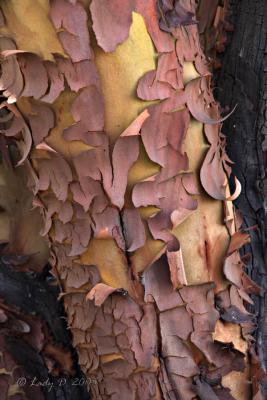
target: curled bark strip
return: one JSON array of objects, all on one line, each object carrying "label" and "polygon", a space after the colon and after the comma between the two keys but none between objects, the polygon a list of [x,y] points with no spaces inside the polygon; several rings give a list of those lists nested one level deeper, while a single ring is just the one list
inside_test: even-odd
[{"label": "curled bark strip", "polygon": [[201,183],[203,187],[208,194],[215,199],[220,200],[226,200],[227,196],[228,178],[224,170],[220,148],[219,147],[215,148],[212,145],[206,156],[201,168],[200,175]]},{"label": "curled bark strip", "polygon": [[242,233],[239,231],[238,230],[231,238],[231,239],[227,253],[227,255],[230,255],[241,248],[241,247],[250,242],[250,235],[247,233]]},{"label": "curled bark strip", "polygon": [[228,201],[233,201],[237,199],[240,195],[242,190],[242,186],[240,182],[235,175],[234,179],[235,181],[235,185],[236,187],[234,193],[230,196],[225,199]]},{"label": "curled bark strip", "polygon": [[215,199],[220,200],[233,201],[238,198],[240,194],[242,189],[241,184],[238,179],[234,177],[236,187],[234,193],[231,195],[229,195],[229,182],[228,184],[229,175],[227,172],[228,167],[226,163],[224,152],[221,148],[220,144],[213,144],[208,151],[204,161],[202,165],[200,173],[200,177],[201,183],[203,187],[208,194]]},{"label": "curled bark strip", "polygon": [[109,286],[102,283],[98,283],[98,284],[94,286],[91,290],[86,296],[86,300],[94,300],[96,306],[101,306],[110,295],[115,292],[118,288],[113,288]]},{"label": "curled bark strip", "polygon": [[26,52],[23,50],[16,49],[13,49],[9,50],[5,50],[1,51],[1,55],[4,57],[8,57],[14,55],[20,54],[24,54]]},{"label": "curled bark strip", "polygon": [[168,262],[170,269],[172,285],[174,290],[184,285],[188,285],[187,279],[186,277],[183,259],[182,252],[181,248],[177,251],[167,251],[167,256]]},{"label": "curled bark strip", "polygon": [[140,113],[136,119],[124,130],[120,136],[122,137],[129,136],[135,136],[140,134],[140,129],[141,131],[142,126],[145,121],[150,115],[148,109],[146,109],[141,113]]},{"label": "curled bark strip", "polygon": [[229,114],[222,118],[219,118],[219,114],[218,105],[215,101],[212,94],[211,89],[209,85],[209,81],[210,81],[208,77],[203,77],[192,80],[188,83],[185,90],[186,96],[187,105],[193,117],[197,120],[203,123],[208,124],[217,124],[222,122],[226,120],[235,110],[237,106],[234,107],[234,108]]},{"label": "curled bark strip", "polygon": [[3,102],[0,107],[0,109],[4,109],[9,110],[11,115],[13,115],[11,122],[11,127],[8,129],[2,129],[2,131],[6,136],[10,137],[14,137],[18,138],[17,143],[21,153],[21,159],[17,162],[17,166],[22,165],[27,158],[30,152],[32,145],[32,136],[30,130],[18,108],[17,108],[15,104],[10,104],[7,102]]}]

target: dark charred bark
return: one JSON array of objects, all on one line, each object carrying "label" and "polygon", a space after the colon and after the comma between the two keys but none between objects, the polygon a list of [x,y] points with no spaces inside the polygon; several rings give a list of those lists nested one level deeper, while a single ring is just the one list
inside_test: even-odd
[{"label": "dark charred bark", "polygon": [[[222,60],[222,67],[217,76],[216,84],[219,88],[218,92],[218,98],[222,105],[231,109],[237,104],[236,110],[224,124],[223,131],[227,137],[227,146],[228,154],[234,162],[233,171],[241,182],[243,190],[236,202],[236,207],[242,212],[244,220],[243,228],[258,227],[250,230],[251,242],[244,251],[251,253],[251,258],[247,266],[250,277],[262,287],[262,296],[253,298],[258,319],[258,326],[255,334],[257,351],[263,368],[267,369],[267,234],[267,178],[266,174],[267,160],[267,15],[266,0],[231,0],[230,5],[231,18],[234,25],[234,32],[230,35],[227,48]],[[264,394],[267,396],[267,386]]]},{"label": "dark charred bark", "polygon": [[[34,385],[37,387],[39,382],[43,384],[42,392],[46,400],[89,400],[89,396],[83,376],[78,366],[76,353],[71,345],[71,339],[66,320],[62,304],[58,300],[59,290],[57,286],[51,284],[51,276],[48,271],[41,273],[19,272],[2,257],[0,265],[0,299],[4,300],[4,304],[12,314],[13,311],[24,318],[28,318],[35,317],[40,319],[46,333],[55,345],[63,346],[66,351],[70,353],[74,360],[73,374],[71,376],[61,371],[58,376],[53,376],[49,371],[42,352],[37,351],[14,330],[5,323],[0,325],[0,336],[4,339],[6,352],[8,352],[19,367],[21,367],[22,375],[16,378],[28,379],[26,386]],[[27,398],[36,400],[31,393]],[[23,386],[22,389],[28,389]]]}]

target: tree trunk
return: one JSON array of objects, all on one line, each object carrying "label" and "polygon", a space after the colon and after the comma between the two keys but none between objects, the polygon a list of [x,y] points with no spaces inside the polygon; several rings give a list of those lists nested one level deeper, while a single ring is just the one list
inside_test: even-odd
[{"label": "tree trunk", "polygon": [[[254,329],[253,317],[243,305],[251,301],[247,293],[260,291],[243,270],[244,262],[238,251],[249,239],[247,234],[239,231],[240,217],[236,215],[232,202],[240,193],[240,184],[236,178],[229,187],[228,181],[232,175],[230,164],[225,152],[225,140],[220,131],[220,109],[213,97],[210,85],[211,74],[200,46],[194,1],[94,0],[90,1],[44,0],[8,1],[0,3],[3,14],[0,45],[3,58],[1,84],[6,101],[1,123],[5,138],[14,137],[21,152],[20,164],[25,164],[34,198],[33,205],[38,207],[43,218],[42,235],[49,240],[52,271],[59,284],[75,349],[93,399],[196,399],[260,399],[259,384],[249,385],[251,360],[257,366],[251,335]],[[9,252],[18,251],[14,237],[9,246]],[[23,244],[19,251],[26,253]]]},{"label": "tree trunk", "polygon": [[[266,120],[266,68],[267,64],[266,51],[267,47],[266,36],[267,13],[265,1],[233,1],[231,3],[232,21],[235,28],[224,56],[222,68],[218,74],[217,85],[221,88],[218,92],[218,98],[223,105],[232,107],[237,104],[236,110],[224,124],[223,131],[227,136],[227,148],[230,158],[234,161],[233,170],[242,184],[243,190],[236,202],[236,207],[242,212],[244,219],[244,228],[257,227],[250,231],[251,242],[244,250],[251,253],[251,258],[247,266],[250,276],[263,288],[262,297],[254,299],[257,316],[258,328],[256,332],[256,343],[262,366],[266,372],[267,362],[267,302],[266,292],[267,284],[266,268],[267,264],[266,251],[266,230],[267,226],[266,213]],[[265,398],[267,393],[265,388]]]}]

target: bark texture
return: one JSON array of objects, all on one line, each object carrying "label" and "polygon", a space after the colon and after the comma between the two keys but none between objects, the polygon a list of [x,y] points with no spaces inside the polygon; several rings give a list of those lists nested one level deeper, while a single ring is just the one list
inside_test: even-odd
[{"label": "bark texture", "polygon": [[18,163],[28,167],[29,184],[35,196],[33,202],[43,216],[42,234],[49,239],[53,272],[61,286],[65,309],[82,370],[94,383],[89,386],[92,398],[101,400],[202,399],[248,399],[260,395],[258,388],[249,386],[249,351],[252,345],[253,317],[244,307],[244,302],[251,303],[248,293],[260,290],[248,277],[238,251],[249,239],[247,234],[239,231],[241,221],[236,215],[232,201],[239,195],[241,188],[239,181],[233,178],[233,187],[230,191],[231,163],[225,152],[225,138],[220,131],[222,118],[210,86],[211,74],[200,44],[194,1],[116,0],[69,1],[65,0],[26,0],[20,3],[10,0],[1,2],[1,47],[2,63],[1,88],[6,99],[1,106],[5,109],[0,121],[4,138],[15,138],[22,157]]},{"label": "bark texture", "polygon": [[26,398],[30,400],[53,400],[57,399],[68,400],[75,399],[86,400],[90,399],[87,389],[86,380],[77,366],[77,359],[71,346],[71,338],[67,330],[63,307],[57,300],[58,290],[54,285],[54,289],[46,278],[46,274],[37,274],[26,272],[17,272],[14,264],[6,263],[8,256],[2,256],[0,274],[0,290],[1,306],[1,323],[0,327],[1,339],[0,347],[2,352],[1,359],[1,372],[0,381],[1,393],[0,398],[4,400],[8,398],[15,399]]},{"label": "bark texture", "polygon": [[[231,13],[230,19],[234,26],[234,32],[230,35],[227,48],[223,58],[222,68],[217,77],[217,85],[221,88],[218,92],[218,97],[222,105],[232,108],[237,104],[236,110],[224,124],[223,131],[227,136],[227,146],[228,154],[235,163],[232,168],[241,182],[243,190],[240,196],[236,201],[236,207],[242,212],[244,219],[244,228],[256,227],[250,231],[251,243],[245,247],[245,251],[251,254],[247,267],[250,275],[263,289],[261,297],[254,298],[258,326],[255,332],[257,350],[263,367],[266,373],[267,361],[267,271],[266,234],[267,230],[266,207],[267,184],[266,173],[267,161],[266,156],[267,102],[267,10],[265,1],[246,1],[231,1],[230,9]],[[267,396],[266,386],[263,395]]]},{"label": "bark texture", "polygon": [[[1,152],[3,157],[0,162],[0,246],[0,348],[1,354],[0,399],[60,399],[69,400],[75,398],[85,400],[89,398],[86,382],[77,364],[77,355],[71,344],[71,337],[68,330],[63,305],[58,301],[59,289],[56,285],[53,277],[49,272],[47,267],[48,255],[48,246],[44,239],[40,236],[41,220],[39,213],[32,206],[33,196],[27,187],[27,180],[25,174],[25,167],[21,166],[16,168],[12,168],[12,159],[16,164],[18,153],[13,141],[8,141],[2,136]],[[1,109],[1,117],[6,114]]]}]

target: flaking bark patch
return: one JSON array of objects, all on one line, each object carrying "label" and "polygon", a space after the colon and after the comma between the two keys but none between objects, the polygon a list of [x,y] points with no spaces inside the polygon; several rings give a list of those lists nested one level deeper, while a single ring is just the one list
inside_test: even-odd
[{"label": "flaking bark patch", "polygon": [[[50,17],[67,57],[54,56],[54,65],[28,52],[16,54],[16,42],[3,37],[3,50],[13,50],[5,57],[1,83],[12,118],[16,117],[16,106],[10,103],[16,102],[25,128],[24,135],[13,134],[19,146],[24,146],[23,161],[30,153],[28,165],[35,201],[44,219],[44,232],[50,240],[53,273],[60,283],[68,321],[83,372],[97,383],[89,387],[93,399],[194,399],[197,395],[201,398],[222,399],[229,394],[229,389],[220,386],[221,380],[233,371],[242,372],[246,364],[245,356],[230,342],[224,342],[212,337],[220,317],[242,324],[242,334],[250,346],[253,323],[243,312],[243,299],[256,287],[245,273],[237,250],[243,243],[237,239],[238,224],[232,202],[241,189],[236,179],[237,188],[231,196],[228,182],[232,173],[231,162],[225,154],[225,140],[220,131],[222,119],[210,85],[210,70],[200,45],[194,2],[161,1],[165,17],[159,21],[158,1],[125,0],[118,14],[118,1],[92,1],[90,8],[79,2],[52,0],[50,7]],[[105,128],[105,94],[94,64],[94,51],[97,47],[88,26],[89,17],[99,46],[112,58],[122,42],[133,40],[130,29],[133,11],[139,13],[158,52],[157,66],[140,78],[132,97],[144,100],[136,118],[112,140]],[[209,227],[200,211],[198,215],[204,249],[199,245],[200,257],[206,269],[204,277],[200,268],[198,284],[189,280],[183,258],[183,248],[179,241],[179,227],[193,220],[203,198],[207,204],[225,204],[225,225],[220,213],[217,225],[224,230],[220,237],[213,225]],[[193,118],[204,124],[208,143],[201,153],[200,168],[189,169],[190,163],[185,144]],[[158,167],[148,176],[128,181],[131,170],[138,165],[141,156]],[[36,136],[30,117],[33,112],[39,113],[38,108],[43,106],[41,116],[49,109],[52,113]],[[215,292],[222,286],[229,304],[225,307],[216,309]],[[38,98],[38,107],[32,106],[29,111],[21,98],[25,90],[28,97]],[[183,73],[189,62],[196,76],[186,84]],[[225,255],[224,278],[222,268],[222,251],[230,240],[229,254]],[[26,59],[43,67],[26,66],[23,70],[20,64]],[[32,81],[31,67],[41,82]],[[207,380],[210,373],[217,373],[217,380]],[[218,261],[211,257],[212,250],[220,254]],[[133,24],[140,24],[140,19],[133,18]],[[3,135],[8,128],[3,120]],[[217,286],[211,281],[216,274]],[[184,236],[190,241],[190,232]],[[33,146],[30,127],[34,138]]]}]

